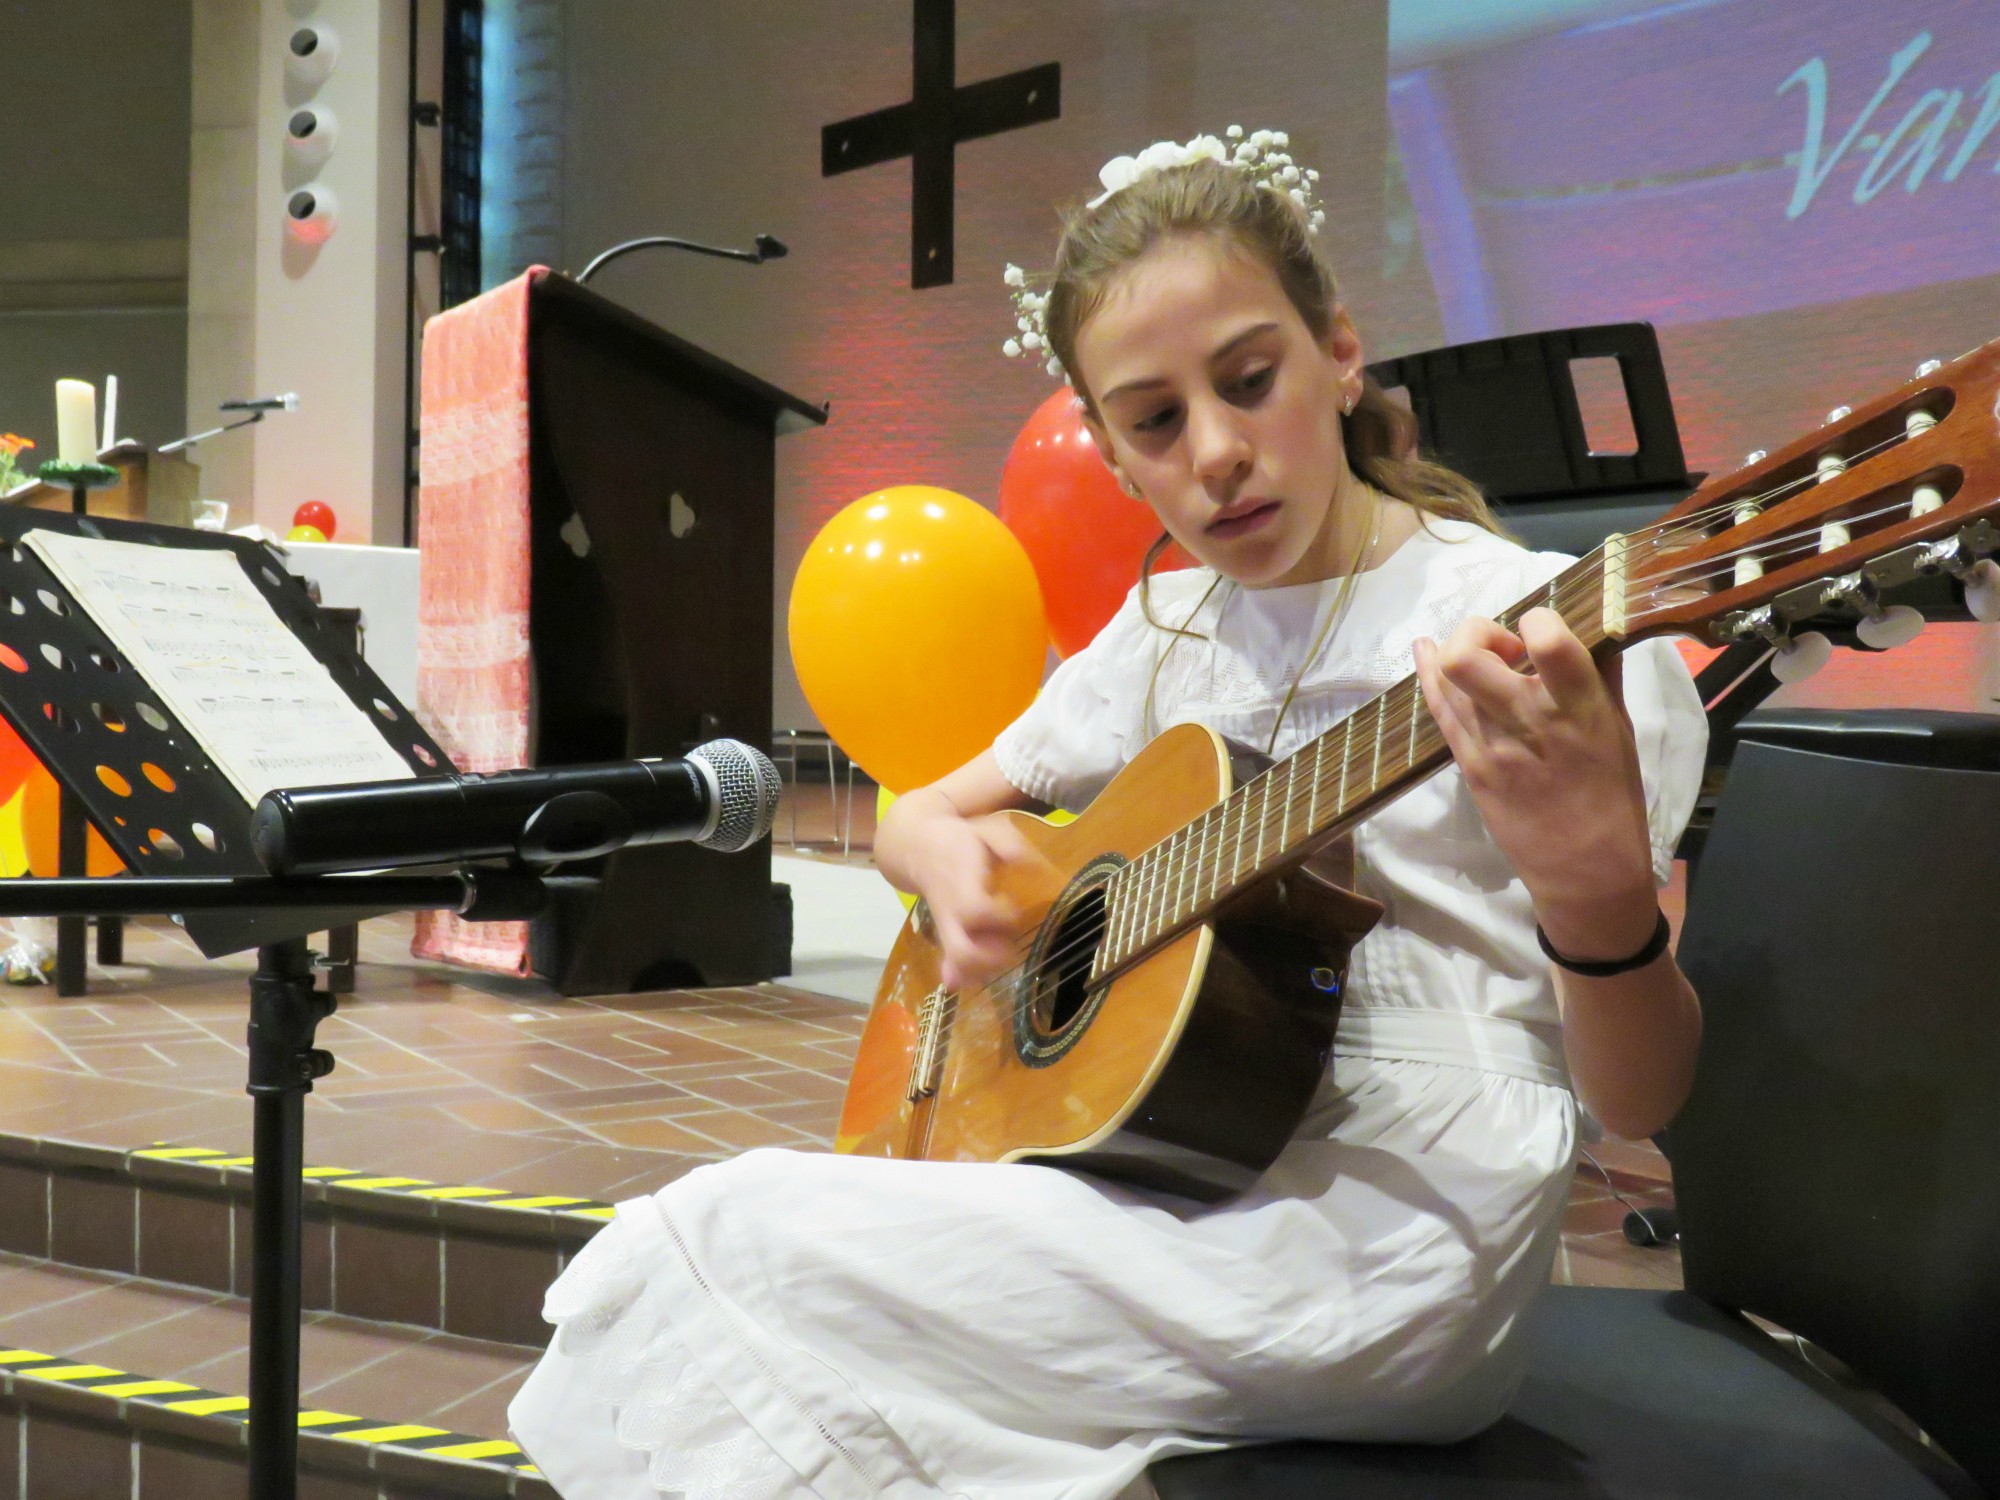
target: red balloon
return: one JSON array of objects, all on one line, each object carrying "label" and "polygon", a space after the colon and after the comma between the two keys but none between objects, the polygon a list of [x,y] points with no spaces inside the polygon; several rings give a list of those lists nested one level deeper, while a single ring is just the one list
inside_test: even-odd
[{"label": "red balloon", "polygon": [[[1030,418],[1012,445],[1000,482],[998,514],[1027,550],[1040,583],[1052,645],[1065,658],[1088,644],[1115,613],[1135,583],[1145,552],[1163,529],[1148,505],[1125,494],[1098,454],[1082,421],[1082,405],[1066,386],[1047,399]],[[1163,571],[1189,567],[1194,562],[1177,546],[1170,548],[1157,567]]]},{"label": "red balloon", "polygon": [[39,764],[38,758],[8,723],[0,719],[0,805],[10,801]]},{"label": "red balloon", "polygon": [[319,530],[325,540],[332,540],[336,531],[336,519],[333,510],[325,501],[310,500],[299,505],[295,511],[293,519],[294,526],[312,526]]}]

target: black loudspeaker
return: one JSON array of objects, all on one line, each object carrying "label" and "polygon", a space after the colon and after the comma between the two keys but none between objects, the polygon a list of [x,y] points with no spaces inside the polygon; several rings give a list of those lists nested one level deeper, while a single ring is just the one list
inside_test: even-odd
[{"label": "black loudspeaker", "polygon": [[[771,744],[774,440],[780,433],[822,423],[826,412],[778,390],[561,276],[546,276],[532,287],[529,318],[531,546],[531,762],[539,767],[682,753],[722,734],[762,748]],[[790,893],[771,884],[769,842],[725,856],[686,843],[621,851],[600,862],[601,890],[565,898],[530,931],[531,965],[566,995],[756,982],[790,971]]]}]

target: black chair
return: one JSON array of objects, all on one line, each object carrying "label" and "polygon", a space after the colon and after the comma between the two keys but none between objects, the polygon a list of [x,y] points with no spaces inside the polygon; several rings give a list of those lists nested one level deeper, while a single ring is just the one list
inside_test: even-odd
[{"label": "black chair", "polygon": [[[1748,719],[1690,901],[1679,957],[1704,1000],[1705,1032],[1695,1092],[1668,1135],[1683,1231],[1684,1293],[1553,1287],[1539,1302],[1531,1325],[1532,1371],[1507,1416],[1478,1438],[1447,1448],[1288,1443],[1161,1461],[1151,1473],[1162,1500],[1383,1500],[1591,1496],[1612,1500],[1848,1500],[2000,1495],[2000,978],[1993,937],[2000,912],[2000,718],[1873,712]],[[1750,1313],[1810,1340],[1812,1352],[1758,1329]]]}]

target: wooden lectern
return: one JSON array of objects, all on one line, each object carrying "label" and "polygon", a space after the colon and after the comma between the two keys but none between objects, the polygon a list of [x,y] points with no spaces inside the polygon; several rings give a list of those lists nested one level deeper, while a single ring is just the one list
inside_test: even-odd
[{"label": "wooden lectern", "polygon": [[[705,740],[727,735],[767,751],[771,743],[775,438],[826,422],[827,412],[764,382],[559,275],[535,282],[529,300],[531,762],[539,766],[682,754]],[[604,859],[597,895],[563,899],[530,930],[530,965],[566,995],[757,982],[790,971],[790,890],[771,881],[770,845],[724,856],[687,843],[626,850]]]}]

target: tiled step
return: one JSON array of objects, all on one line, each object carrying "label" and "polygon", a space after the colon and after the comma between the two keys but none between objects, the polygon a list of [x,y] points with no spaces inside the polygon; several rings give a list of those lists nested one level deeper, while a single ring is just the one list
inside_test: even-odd
[{"label": "tiled step", "polygon": [[[193,1500],[244,1493],[248,1312],[243,1300],[0,1254],[0,1500],[53,1500],[69,1496]],[[307,1316],[302,1333],[300,1438],[301,1494],[311,1500],[427,1500],[431,1497],[554,1499],[553,1491],[505,1436],[505,1406],[534,1360],[532,1350],[320,1313]]]},{"label": "tiled step", "polygon": [[[306,1168],[303,1307],[487,1339],[539,1346],[547,1334],[539,1313],[544,1289],[612,1213],[610,1206],[570,1194],[518,1192],[332,1166]],[[0,1134],[0,1251],[246,1297],[250,1288],[250,1160],[211,1148],[154,1145],[129,1150]]]}]

